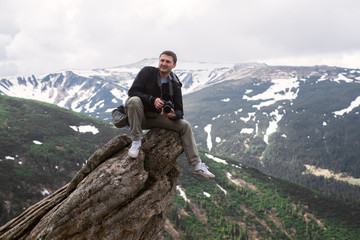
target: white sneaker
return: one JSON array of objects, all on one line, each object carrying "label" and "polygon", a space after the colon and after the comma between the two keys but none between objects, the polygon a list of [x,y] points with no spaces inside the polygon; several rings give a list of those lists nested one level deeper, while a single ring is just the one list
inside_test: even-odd
[{"label": "white sneaker", "polygon": [[141,145],[141,140],[137,140],[139,141],[132,141],[132,143],[131,147],[128,152],[128,156],[130,156],[132,158],[137,158],[137,156],[138,156]]},{"label": "white sneaker", "polygon": [[192,173],[194,174],[197,174],[202,176],[206,178],[213,178],[216,176],[213,174],[209,171],[208,172],[208,168],[205,164],[205,163],[200,162],[195,166],[194,165],[193,169]]}]

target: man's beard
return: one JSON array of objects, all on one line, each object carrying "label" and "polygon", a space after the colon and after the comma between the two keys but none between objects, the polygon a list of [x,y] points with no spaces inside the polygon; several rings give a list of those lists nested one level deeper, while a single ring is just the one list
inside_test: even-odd
[{"label": "man's beard", "polygon": [[159,70],[161,75],[166,75],[170,73],[172,71],[168,68],[165,69],[167,70],[162,70],[160,67]]}]

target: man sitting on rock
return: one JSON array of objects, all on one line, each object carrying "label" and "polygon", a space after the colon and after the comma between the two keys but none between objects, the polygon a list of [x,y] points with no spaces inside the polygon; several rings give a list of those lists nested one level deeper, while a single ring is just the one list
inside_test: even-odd
[{"label": "man sitting on rock", "polygon": [[131,133],[132,145],[127,154],[132,158],[137,158],[141,146],[142,132],[143,129],[159,128],[173,130],[180,133],[184,150],[189,163],[193,168],[193,173],[208,178],[216,177],[209,171],[207,166],[201,162],[193,133],[189,122],[183,119],[183,108],[181,88],[182,84],[172,70],[176,66],[177,58],[176,54],[171,51],[165,51],[160,54],[158,68],[148,66],[141,69],[128,92],[129,97],[125,104],[125,111],[128,117]]}]

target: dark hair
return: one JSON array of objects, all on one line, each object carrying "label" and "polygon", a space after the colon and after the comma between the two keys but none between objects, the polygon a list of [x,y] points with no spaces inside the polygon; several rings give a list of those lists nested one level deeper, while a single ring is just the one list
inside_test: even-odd
[{"label": "dark hair", "polygon": [[171,56],[173,59],[173,61],[175,65],[177,61],[177,57],[175,53],[171,51],[167,50],[165,51],[164,51],[161,53],[159,57],[161,57],[161,55],[166,54],[164,55]]}]

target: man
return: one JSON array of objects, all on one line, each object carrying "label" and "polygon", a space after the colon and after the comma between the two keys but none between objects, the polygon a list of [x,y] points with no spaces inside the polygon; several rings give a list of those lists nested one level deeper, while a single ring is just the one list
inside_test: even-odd
[{"label": "man", "polygon": [[125,104],[125,111],[128,117],[131,133],[132,145],[127,154],[132,158],[137,158],[141,145],[142,133],[142,129],[159,128],[167,129],[176,131],[180,133],[185,153],[190,165],[193,167],[193,173],[198,174],[207,178],[214,178],[215,176],[210,172],[205,164],[201,162],[192,130],[189,122],[183,119],[183,108],[181,88],[182,85],[176,75],[172,73],[172,69],[176,67],[177,58],[176,54],[171,51],[165,51],[160,54],[158,68],[152,67],[144,67],[138,74],[128,92],[129,97]]}]

